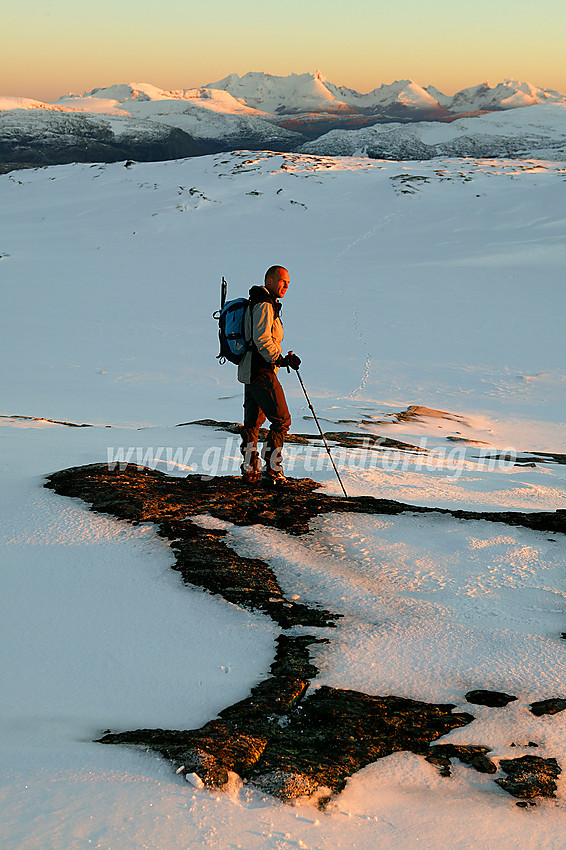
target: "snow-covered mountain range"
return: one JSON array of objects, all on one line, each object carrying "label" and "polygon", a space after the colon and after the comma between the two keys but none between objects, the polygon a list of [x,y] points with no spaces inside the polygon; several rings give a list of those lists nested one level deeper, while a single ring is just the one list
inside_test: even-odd
[{"label": "snow-covered mountain range", "polygon": [[242,75],[232,74],[219,81],[207,84],[206,89],[226,91],[241,103],[258,110],[275,115],[288,115],[310,113],[353,113],[414,118],[423,113],[429,116],[450,113],[506,109],[546,102],[566,102],[566,96],[554,91],[537,87],[529,83],[508,79],[492,87],[488,82],[458,92],[453,96],[447,96],[432,86],[425,88],[410,80],[402,80],[380,86],[365,94],[330,82],[318,71],[314,74],[294,74],[284,77],[252,72]]},{"label": "snow-covered mountain range", "polygon": [[[441,138],[454,139],[459,133],[473,141],[457,145],[457,155],[477,154],[475,137],[481,138],[479,146],[485,155],[514,155],[515,150],[528,155],[530,142],[523,134],[526,119],[508,121],[507,115],[519,107],[536,106],[543,131],[535,133],[534,156],[543,137],[543,149],[562,149],[565,135],[553,123],[566,103],[566,95],[524,82],[506,80],[491,87],[487,82],[447,96],[432,86],[424,88],[409,79],[382,85],[365,94],[328,82],[321,73],[280,76],[251,72],[241,76],[234,74],[200,88],[167,91],[144,82],[96,88],[81,95],[69,94],[50,104],[28,98],[0,96],[0,162],[6,164],[48,164],[75,161],[111,161],[123,159],[160,160],[238,149],[263,149],[337,153],[365,150],[367,155],[389,158],[429,158],[437,150],[421,138],[421,121],[439,128]],[[512,142],[491,148],[492,122],[484,126],[483,113],[496,113],[497,138],[510,134]],[[475,117],[463,125],[461,119]],[[456,123],[455,133],[448,125]]]}]

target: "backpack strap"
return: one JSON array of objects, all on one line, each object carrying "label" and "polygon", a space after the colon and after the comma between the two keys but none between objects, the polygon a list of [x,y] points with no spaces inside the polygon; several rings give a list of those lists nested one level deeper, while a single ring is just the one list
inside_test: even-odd
[{"label": "backpack strap", "polygon": [[252,354],[251,369],[251,375],[252,381],[256,379],[261,372],[270,371],[274,370],[273,364],[266,362],[258,350],[253,340],[253,310],[256,305],[262,303],[267,303],[272,306],[274,314],[274,321],[280,318],[282,304],[262,286],[254,286],[250,289],[248,302],[251,313],[252,335],[252,339],[246,341],[246,345],[249,345]]},{"label": "backpack strap", "polygon": [[259,303],[265,302],[270,303],[274,311],[274,319],[280,318],[281,310],[282,306],[280,302],[265,289],[265,287],[253,286],[249,292],[249,302],[251,309]]}]

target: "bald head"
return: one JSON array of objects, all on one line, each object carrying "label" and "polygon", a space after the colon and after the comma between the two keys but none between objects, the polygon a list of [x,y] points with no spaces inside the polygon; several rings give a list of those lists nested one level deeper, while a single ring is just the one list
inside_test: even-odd
[{"label": "bald head", "polygon": [[286,268],[278,265],[274,265],[269,268],[265,274],[265,278],[264,280],[266,289],[276,298],[282,298],[286,292],[290,282],[289,272]]}]

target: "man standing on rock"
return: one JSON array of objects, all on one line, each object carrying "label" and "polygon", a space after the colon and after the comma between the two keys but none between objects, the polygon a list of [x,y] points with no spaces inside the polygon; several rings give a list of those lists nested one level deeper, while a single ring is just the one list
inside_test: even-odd
[{"label": "man standing on rock", "polygon": [[[245,315],[244,326],[246,342],[249,347],[238,366],[238,380],[244,384],[244,424],[242,430],[241,450],[244,460],[241,466],[242,475],[249,482],[257,482],[261,477],[274,484],[284,484],[286,480],[282,467],[282,449],[291,421],[283,389],[277,377],[278,367],[285,366],[298,370],[301,360],[292,352],[282,357],[283,326],[280,318],[281,306],[280,299],[284,297],[290,282],[289,271],[282,266],[274,265],[267,270],[263,286],[253,286],[249,292],[249,307]],[[263,473],[257,447],[259,429],[266,419],[271,423],[263,451],[264,464]]]}]

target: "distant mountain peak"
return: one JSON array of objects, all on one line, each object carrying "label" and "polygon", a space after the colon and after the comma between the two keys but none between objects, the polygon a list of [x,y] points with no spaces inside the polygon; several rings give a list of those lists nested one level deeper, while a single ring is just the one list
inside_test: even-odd
[{"label": "distant mountain peak", "polygon": [[552,101],[564,102],[566,98],[557,92],[547,89],[543,89],[525,81],[514,80],[508,78],[492,86],[488,80],[481,84],[461,90],[454,95],[450,108],[453,112],[480,110],[489,111],[529,106]]},{"label": "distant mountain peak", "polygon": [[217,82],[209,83],[207,87],[213,89],[222,89],[254,108],[277,115],[317,112],[322,113],[348,111],[348,106],[337,98],[320,70],[314,73],[292,74],[285,76],[278,76],[260,72],[249,72],[241,77],[236,74],[232,74]]},{"label": "distant mountain peak", "polygon": [[[96,88],[81,95],[66,95],[51,105],[25,98],[0,97],[0,112],[15,109],[39,109],[139,117],[161,120],[160,116],[205,110],[209,121],[210,115],[247,116],[259,118],[297,130],[297,121],[305,125],[306,133],[314,135],[321,122],[338,121],[357,122],[358,127],[371,120],[410,121],[449,119],[453,116],[499,111],[545,103],[566,103],[566,97],[558,92],[538,87],[526,81],[507,78],[494,84],[486,80],[477,85],[465,88],[450,97],[431,85],[424,88],[410,78],[383,83],[366,93],[331,83],[321,70],[280,76],[260,71],[250,71],[242,75],[233,72],[220,80],[192,89],[165,90],[147,82],[133,82]],[[187,118],[179,126],[192,126]],[[309,129],[305,123],[319,122]]]}]

